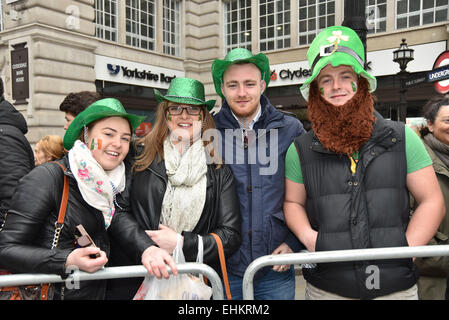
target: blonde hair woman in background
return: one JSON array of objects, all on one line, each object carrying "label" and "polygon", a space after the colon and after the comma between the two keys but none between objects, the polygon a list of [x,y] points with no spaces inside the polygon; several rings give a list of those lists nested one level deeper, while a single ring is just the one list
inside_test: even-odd
[{"label": "blonde hair woman in background", "polygon": [[56,135],[47,135],[39,140],[34,148],[34,152],[35,166],[39,165],[43,163],[59,159],[63,156],[64,152],[63,142],[62,138]]}]

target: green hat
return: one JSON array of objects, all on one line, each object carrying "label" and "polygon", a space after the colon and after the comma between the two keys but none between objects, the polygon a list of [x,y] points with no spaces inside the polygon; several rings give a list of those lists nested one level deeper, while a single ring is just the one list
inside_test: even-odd
[{"label": "green hat", "polygon": [[300,88],[302,94],[307,102],[308,99],[310,83],[315,79],[320,72],[326,65],[330,64],[334,67],[342,65],[352,66],[355,73],[366,78],[370,86],[370,92],[376,91],[377,83],[376,78],[364,70],[364,62],[365,52],[363,44],[355,31],[347,27],[341,26],[333,26],[325,29],[318,34],[311,44],[307,54],[309,64],[312,69],[312,76],[308,78]]},{"label": "green hat", "polygon": [[224,99],[224,97],[221,90],[221,86],[224,73],[231,64],[246,62],[255,64],[261,72],[262,79],[266,82],[266,89],[270,81],[271,74],[270,70],[269,61],[265,54],[261,53],[254,55],[248,50],[243,48],[237,48],[232,50],[226,55],[224,60],[215,59],[211,67],[212,75],[216,92]]},{"label": "green hat", "polygon": [[160,104],[164,100],[172,101],[173,102],[182,104],[201,105],[205,105],[209,111],[214,107],[216,100],[205,101],[205,93],[204,86],[201,82],[191,78],[178,78],[178,77],[171,80],[170,85],[167,92],[165,96],[162,95],[158,89],[154,89],[155,96]]},{"label": "green hat", "polygon": [[63,142],[65,150],[70,150],[79,136],[84,127],[97,120],[104,118],[117,116],[125,118],[130,122],[133,132],[145,118],[145,116],[140,116],[127,113],[120,101],[114,98],[104,98],[93,103],[75,117],[68,128],[64,136]]}]

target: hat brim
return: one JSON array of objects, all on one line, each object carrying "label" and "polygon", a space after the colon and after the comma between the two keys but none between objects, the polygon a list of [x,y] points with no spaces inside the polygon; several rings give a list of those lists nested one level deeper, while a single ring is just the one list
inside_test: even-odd
[{"label": "hat brim", "polygon": [[306,101],[308,101],[309,90],[311,82],[315,79],[323,68],[329,64],[330,64],[334,67],[337,67],[341,65],[345,65],[352,66],[356,74],[364,77],[368,80],[370,88],[370,92],[376,91],[377,85],[377,81],[375,77],[371,75],[365,70],[363,68],[356,59],[349,55],[343,52],[335,52],[334,54],[321,58],[316,65],[311,76],[306,80],[300,88],[301,93]]},{"label": "hat brim", "polygon": [[193,99],[189,97],[167,97],[162,95],[159,90],[155,89],[154,88],[154,93],[159,104],[165,100],[181,104],[200,105],[205,105],[208,111],[210,111],[214,108],[216,101],[217,100],[213,100],[201,101],[197,99]]},{"label": "hat brim", "polygon": [[68,128],[64,136],[63,142],[65,150],[70,150],[79,136],[84,127],[93,122],[100,119],[111,117],[121,117],[125,118],[129,121],[132,128],[132,134],[135,130],[146,117],[147,116],[141,116],[115,111],[105,107],[98,107],[96,111],[85,115],[81,113],[76,117],[74,119]]},{"label": "hat brim", "polygon": [[266,84],[265,88],[267,88],[271,77],[271,73],[268,59],[262,52],[252,57],[239,59],[237,59],[230,61],[216,59],[213,63],[211,69],[214,85],[216,92],[221,98],[225,99],[221,88],[223,76],[224,73],[230,65],[238,63],[242,63],[246,62],[255,64],[261,72],[262,77]]}]

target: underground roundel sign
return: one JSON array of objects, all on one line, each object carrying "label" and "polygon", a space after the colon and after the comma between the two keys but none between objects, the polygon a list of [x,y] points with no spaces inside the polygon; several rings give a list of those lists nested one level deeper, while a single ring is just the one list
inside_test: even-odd
[{"label": "underground roundel sign", "polygon": [[[444,51],[439,55],[435,61],[433,68],[436,72],[437,71],[436,69],[442,70],[438,74],[445,77],[443,78],[447,78],[447,74],[449,74],[449,51]],[[434,84],[435,87],[438,92],[443,94],[449,92],[449,79],[444,80],[440,81],[435,81]],[[447,66],[447,69],[443,67]]]}]

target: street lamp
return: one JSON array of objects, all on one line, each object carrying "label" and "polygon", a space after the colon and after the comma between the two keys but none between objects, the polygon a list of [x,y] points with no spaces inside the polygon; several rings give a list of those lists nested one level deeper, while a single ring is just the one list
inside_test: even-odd
[{"label": "street lamp", "polygon": [[409,62],[414,60],[414,49],[408,48],[405,37],[403,38],[400,46],[398,50],[393,51],[393,61],[399,64],[400,70],[397,75],[398,75],[400,82],[400,92],[399,115],[399,120],[405,123],[406,119],[406,115],[407,105],[406,97],[407,89],[405,85],[405,82],[408,77],[409,72],[406,69]]}]

